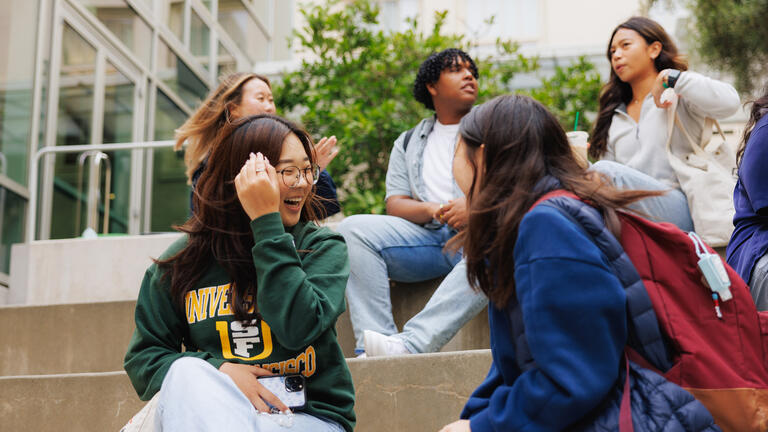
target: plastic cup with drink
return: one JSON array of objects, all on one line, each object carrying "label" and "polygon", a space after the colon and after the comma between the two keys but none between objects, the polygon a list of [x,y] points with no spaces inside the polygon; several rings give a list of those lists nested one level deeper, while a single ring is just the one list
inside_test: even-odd
[{"label": "plastic cup with drink", "polygon": [[589,145],[588,141],[589,137],[588,133],[584,131],[571,131],[566,133],[569,142],[572,150],[577,161],[585,168],[589,166],[587,155]]}]

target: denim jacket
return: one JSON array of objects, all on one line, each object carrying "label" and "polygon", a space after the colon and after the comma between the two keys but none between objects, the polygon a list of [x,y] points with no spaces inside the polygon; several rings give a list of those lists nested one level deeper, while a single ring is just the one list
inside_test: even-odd
[{"label": "denim jacket", "polygon": [[[399,195],[408,196],[420,201],[425,201],[426,189],[423,177],[423,155],[427,142],[427,138],[434,126],[436,119],[435,115],[424,119],[416,126],[408,144],[404,150],[404,142],[407,131],[403,132],[395,141],[390,157],[386,178],[386,196],[385,200],[392,196]],[[454,178],[452,195],[453,199],[464,197]],[[434,229],[443,225],[439,222],[435,220],[424,225],[424,227]],[[451,148],[451,154],[455,153],[458,135]]]}]

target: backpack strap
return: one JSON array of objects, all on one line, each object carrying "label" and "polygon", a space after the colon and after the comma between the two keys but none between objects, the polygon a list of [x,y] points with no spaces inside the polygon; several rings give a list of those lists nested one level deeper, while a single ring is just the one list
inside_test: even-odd
[{"label": "backpack strap", "polygon": [[532,208],[538,205],[547,205],[558,210],[577,225],[581,227],[608,259],[612,271],[626,290],[629,331],[628,345],[635,349],[657,369],[663,371],[668,370],[672,365],[652,304],[642,280],[630,259],[617,239],[607,228],[598,210],[582,201],[572,193],[560,190],[548,193],[536,202]]},{"label": "backpack strap", "polygon": [[548,200],[552,198],[564,196],[565,197],[574,198],[572,199],[580,200],[577,195],[576,195],[571,192],[562,189],[559,189],[548,192],[541,197],[530,207],[528,211],[530,211],[543,202]]},{"label": "backpack strap", "polygon": [[406,151],[411,138],[414,132],[416,127],[413,127],[407,131],[405,136],[403,145],[403,149],[404,153]]}]

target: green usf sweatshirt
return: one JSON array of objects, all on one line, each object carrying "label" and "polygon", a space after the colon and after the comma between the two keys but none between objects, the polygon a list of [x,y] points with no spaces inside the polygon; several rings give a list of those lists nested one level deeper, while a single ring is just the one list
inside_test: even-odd
[{"label": "green usf sweatshirt", "polygon": [[[352,431],[355,423],[353,383],[334,330],[337,318],[345,309],[344,293],[349,272],[348,256],[343,238],[326,228],[303,222],[289,228],[282,225],[279,213],[270,213],[251,222],[255,244],[251,253],[257,275],[258,291],[256,300],[262,320],[255,325],[246,327],[234,320],[229,301],[230,278],[223,268],[214,263],[195,288],[186,294],[184,310],[179,310],[170,297],[170,278],[162,278],[162,271],[154,264],[147,270],[140,291],[135,312],[136,327],[124,361],[124,367],[141,399],[147,400],[160,390],[163,379],[173,361],[185,356],[199,357],[217,368],[224,362],[255,364],[279,374],[300,373],[306,377],[307,404],[305,412],[335,420],[348,431]],[[174,255],[187,244],[185,236],[169,247],[161,257],[166,258]]]}]

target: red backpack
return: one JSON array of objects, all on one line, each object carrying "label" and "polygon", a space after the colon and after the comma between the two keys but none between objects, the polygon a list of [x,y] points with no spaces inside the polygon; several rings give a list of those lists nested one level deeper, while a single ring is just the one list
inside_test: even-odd
[{"label": "red backpack", "polygon": [[[637,351],[629,350],[631,360],[660,374],[668,380],[686,389],[709,410],[718,425],[725,431],[768,431],[768,313],[757,311],[747,286],[735,271],[723,262],[730,282],[731,300],[715,302],[711,291],[704,281],[695,244],[687,233],[668,223],[656,223],[626,212],[619,212],[621,227],[620,245],[641,278],[646,292],[651,305],[647,311],[628,293],[628,309],[634,333],[641,335]],[[616,240],[605,227],[601,218],[596,224],[581,207],[590,207],[568,191],[557,190],[544,195],[534,206],[540,203],[557,208],[587,232],[605,253],[605,244]],[[714,254],[712,249],[701,243],[709,253]]]}]

